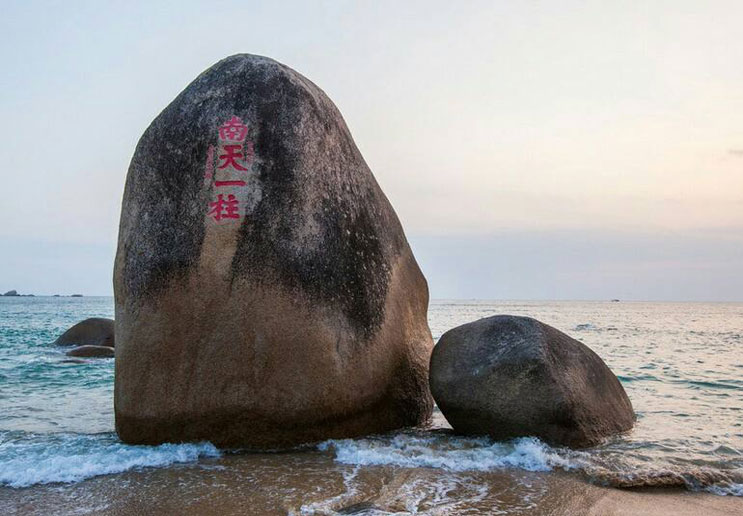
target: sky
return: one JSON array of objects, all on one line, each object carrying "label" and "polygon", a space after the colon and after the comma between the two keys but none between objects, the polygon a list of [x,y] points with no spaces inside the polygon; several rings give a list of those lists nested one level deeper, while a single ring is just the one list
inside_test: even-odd
[{"label": "sky", "polygon": [[0,32],[0,292],[12,289],[27,293],[109,295],[123,189],[127,168],[139,137],[160,111],[201,72],[227,55],[244,52],[269,56],[294,68],[320,86],[339,107],[363,155],[398,214],[434,298],[743,301],[743,3],[738,0],[625,2],[588,1],[352,2],[240,2],[69,2],[3,2]]}]

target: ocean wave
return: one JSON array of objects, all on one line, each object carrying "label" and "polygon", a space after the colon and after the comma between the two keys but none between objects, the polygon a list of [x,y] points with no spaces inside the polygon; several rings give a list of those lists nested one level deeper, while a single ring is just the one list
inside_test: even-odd
[{"label": "ocean wave", "polygon": [[697,389],[720,389],[741,390],[743,387],[743,382],[733,379],[726,379],[720,381],[706,380],[708,381],[698,380],[684,380],[679,382],[688,384]]},{"label": "ocean wave", "polygon": [[334,453],[336,462],[358,466],[394,466],[406,468],[427,468],[442,469],[455,472],[478,472],[508,469],[519,469],[529,471],[550,471],[557,470],[570,471],[595,484],[622,489],[653,488],[679,488],[691,491],[705,491],[720,495],[743,496],[743,470],[721,470],[703,467],[653,468],[649,469],[630,464],[620,458],[618,463],[608,467],[597,462],[596,450],[572,450],[565,448],[552,447],[533,437],[519,438],[499,443],[486,437],[459,437],[444,433],[432,434],[403,434],[357,439],[329,440],[318,445],[319,450]]},{"label": "ocean wave", "polygon": [[326,441],[317,446],[321,451],[334,451],[336,462],[354,465],[389,465],[407,467],[441,468],[453,471],[485,471],[510,468],[515,468],[531,471],[549,471],[556,468],[570,470],[581,466],[581,452],[551,448],[536,438],[530,437],[520,438],[505,442],[496,442],[484,437],[457,437],[449,435],[421,435],[399,434],[391,437],[333,440]]},{"label": "ocean wave", "polygon": [[720,496],[732,496],[743,497],[743,483],[730,483],[724,482],[708,486],[703,490]]},{"label": "ocean wave", "polygon": [[723,471],[704,468],[678,470],[664,469],[627,471],[613,471],[588,467],[583,472],[590,481],[604,486],[625,489],[652,488],[680,488],[692,491],[705,491],[720,495],[743,496],[743,474],[739,471]]},{"label": "ocean wave", "polygon": [[656,376],[647,374],[639,374],[637,375],[617,375],[617,377],[620,381],[625,383],[639,381],[660,381]]},{"label": "ocean wave", "polygon": [[220,457],[220,451],[211,443],[165,444],[154,446],[136,446],[123,444],[112,434],[67,434],[39,435],[16,432],[7,432],[0,436],[0,485],[16,488],[26,487],[38,484],[78,482],[96,476],[122,472],[143,467],[163,467],[178,463],[194,462],[203,457]]}]

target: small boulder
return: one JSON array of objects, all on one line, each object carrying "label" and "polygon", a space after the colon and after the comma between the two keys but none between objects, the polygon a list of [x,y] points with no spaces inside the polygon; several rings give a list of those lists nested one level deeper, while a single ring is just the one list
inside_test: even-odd
[{"label": "small boulder", "polygon": [[76,357],[101,358],[107,358],[114,357],[114,348],[109,346],[84,345],[72,349],[66,353],[67,356]]},{"label": "small boulder", "polygon": [[76,324],[63,333],[53,344],[64,346],[76,345],[77,346],[104,346],[113,348],[115,344],[114,333],[114,321],[106,318],[90,318]]},{"label": "small boulder", "polygon": [[629,430],[633,426],[635,418],[631,403],[619,381],[598,355],[580,342],[552,327],[527,317],[500,315],[483,319],[457,327],[445,333],[434,348],[430,368],[430,383],[433,396],[442,412],[456,432],[467,434],[489,435],[496,439],[506,439],[521,436],[536,436],[551,444],[581,447],[595,445],[607,436]]}]

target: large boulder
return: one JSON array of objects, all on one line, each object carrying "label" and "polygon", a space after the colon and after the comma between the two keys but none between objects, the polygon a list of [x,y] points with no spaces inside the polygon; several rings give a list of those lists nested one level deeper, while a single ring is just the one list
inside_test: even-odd
[{"label": "large boulder", "polygon": [[57,338],[54,344],[64,346],[85,346],[83,345],[115,347],[114,321],[106,318],[89,318],[74,325]]},{"label": "large boulder", "polygon": [[467,434],[487,434],[499,440],[528,435],[538,437],[549,443],[577,447],[593,446],[607,436],[628,430],[633,426],[635,418],[631,403],[619,381],[598,355],[580,342],[552,327],[527,317],[500,315],[486,318],[454,328],[443,335],[434,349],[431,360],[430,376],[431,390],[440,409],[455,431]]},{"label": "large boulder", "polygon": [[116,316],[115,416],[118,435],[128,444],[207,439],[218,445],[264,449],[383,431],[424,422],[433,408],[427,378],[432,339],[427,324],[428,286],[413,256],[398,219],[357,148],[337,108],[317,86],[288,67],[264,57],[242,54],[224,59],[200,75],[154,121],[141,138],[131,162],[125,188],[114,277]]},{"label": "large boulder", "polygon": [[115,352],[113,347],[92,345],[85,345],[77,347],[70,350],[66,353],[67,356],[76,357],[103,358],[111,358],[115,356]]}]

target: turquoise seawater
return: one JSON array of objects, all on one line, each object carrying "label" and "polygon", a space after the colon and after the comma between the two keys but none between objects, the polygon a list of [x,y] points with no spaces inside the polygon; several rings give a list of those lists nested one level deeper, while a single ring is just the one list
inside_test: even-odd
[{"label": "turquoise seawater", "polygon": [[[639,416],[635,430],[587,450],[575,451],[547,446],[532,437],[499,443],[482,438],[462,438],[440,431],[448,426],[438,410],[434,415],[433,428],[351,440],[328,441],[308,451],[358,469],[382,465],[400,468],[428,468],[457,472],[516,470],[536,471],[565,470],[596,483],[621,486],[666,484],[723,495],[743,496],[743,304],[701,303],[433,301],[428,316],[435,341],[450,327],[495,314],[530,315],[579,339],[597,352],[620,378]],[[226,454],[208,443],[129,446],[120,442],[114,433],[113,394],[114,359],[91,359],[81,363],[71,362],[52,342],[69,327],[86,317],[113,317],[112,297],[58,298],[0,298],[0,485],[0,489],[20,489],[49,484],[69,485],[102,475],[204,463]]]}]

